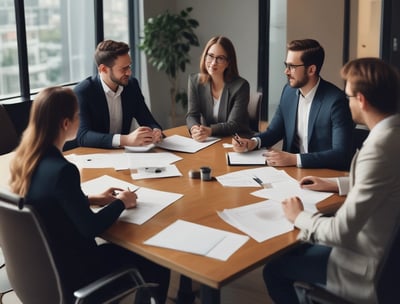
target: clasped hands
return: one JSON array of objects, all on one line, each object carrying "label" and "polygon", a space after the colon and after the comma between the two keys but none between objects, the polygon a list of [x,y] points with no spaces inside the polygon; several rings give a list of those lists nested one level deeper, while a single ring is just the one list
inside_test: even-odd
[{"label": "clasped hands", "polygon": [[191,137],[195,140],[201,142],[205,141],[208,137],[212,135],[212,132],[210,127],[208,127],[201,125],[195,125],[190,128]]},{"label": "clasped hands", "polygon": [[161,130],[157,128],[152,129],[149,127],[145,126],[141,126],[127,135],[121,135],[121,146],[143,146],[148,145],[154,143],[154,144],[160,142],[162,139],[162,132]]}]

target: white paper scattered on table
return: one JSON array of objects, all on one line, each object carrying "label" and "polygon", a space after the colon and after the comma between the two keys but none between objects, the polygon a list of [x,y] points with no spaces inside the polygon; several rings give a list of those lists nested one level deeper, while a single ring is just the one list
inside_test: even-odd
[{"label": "white paper scattered on table", "polygon": [[225,261],[235,252],[248,241],[249,237],[244,235],[229,232],[181,220],[178,220],[173,223],[155,235],[144,242],[143,244],[183,251],[200,255],[220,260]]},{"label": "white paper scattered on table", "polygon": [[145,152],[149,151],[155,147],[155,144],[152,144],[154,143],[143,146],[126,146],[124,147],[126,152],[134,152],[132,153],[139,152]]},{"label": "white paper scattered on table", "polygon": [[281,203],[270,200],[260,202],[236,208],[226,209],[217,213],[224,221],[247,234],[258,242],[262,242],[268,239],[293,230],[293,225],[285,218]]},{"label": "white paper scattered on table", "polygon": [[260,179],[265,187],[271,186],[273,183],[284,180],[291,177],[283,170],[278,170],[273,167],[267,167],[263,166],[258,168],[241,170],[233,172],[218,176],[216,178],[223,186],[230,187],[263,187],[255,181],[255,177],[256,178]]},{"label": "white paper scattered on table", "polygon": [[190,153],[194,153],[215,143],[216,142],[222,140],[219,138],[209,137],[203,142],[198,142],[191,138],[179,135],[173,135],[165,138],[159,143],[157,145],[158,147],[169,150],[184,152]]},{"label": "white paper scattered on table", "polygon": [[127,153],[96,153],[94,154],[84,154],[80,155],[72,154],[66,156],[66,158],[80,168],[115,168],[116,170],[129,169],[129,159],[126,157]]},{"label": "white paper scattered on table", "polygon": [[265,165],[265,156],[263,156],[263,153],[267,150],[263,149],[259,149],[261,150],[256,150],[244,153],[234,152],[229,152],[227,153],[228,163],[230,165]]},{"label": "white paper scattered on table", "polygon": [[178,156],[173,153],[169,152],[158,152],[156,153],[133,153],[126,155],[129,160],[129,169],[133,169],[141,167],[149,167],[164,166],[169,165],[183,159],[179,156]]},{"label": "white paper scattered on table", "polygon": [[[176,201],[183,196],[182,194],[162,191],[142,187],[142,189],[135,185],[107,175],[106,175],[90,180],[81,184],[82,189],[87,195],[100,193],[111,187],[128,188],[132,191],[136,190],[137,197],[137,207],[132,209],[124,210],[121,214],[119,219],[128,222],[140,225],[147,221],[168,206]],[[102,208],[95,208],[95,212],[99,211]]]},{"label": "white paper scattered on table", "polygon": [[128,189],[128,188],[132,191],[134,191],[139,188],[139,187],[133,184],[120,179],[115,178],[108,175],[104,175],[97,178],[92,179],[88,181],[81,183],[81,187],[83,191],[86,195],[92,195],[101,193],[111,187],[115,187],[124,189]]},{"label": "white paper scattered on table", "polygon": [[[153,170],[158,172],[150,172],[146,169],[150,167],[146,167],[137,168],[135,172],[131,173],[131,177],[135,180],[142,179],[161,178],[178,176],[182,176],[182,174],[175,165],[169,165],[165,166],[158,166],[159,170]],[[152,168],[157,168],[155,167],[151,167]]]},{"label": "white paper scattered on table", "polygon": [[317,212],[316,204],[334,194],[330,192],[324,192],[314,191],[306,189],[302,189],[298,181],[294,179],[290,178],[290,179],[283,181],[273,183],[271,188],[267,188],[253,192],[251,194],[258,197],[271,199],[277,201],[282,202],[284,199],[295,196],[299,197],[302,201],[305,210],[312,213]]}]

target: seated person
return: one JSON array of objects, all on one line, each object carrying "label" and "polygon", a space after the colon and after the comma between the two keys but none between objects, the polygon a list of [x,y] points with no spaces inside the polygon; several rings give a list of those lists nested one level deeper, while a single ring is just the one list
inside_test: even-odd
[{"label": "seated person", "polygon": [[320,213],[312,214],[304,210],[302,202],[296,197],[285,199],[282,204],[285,215],[300,231],[298,238],[304,242],[278,256],[271,258],[264,268],[264,279],[270,295],[275,303],[299,303],[293,284],[296,281],[319,285],[353,303],[378,303],[374,282],[383,257],[399,225],[400,209],[400,157],[400,117],[398,107],[400,81],[397,69],[376,58],[361,58],[349,62],[342,68],[342,76],[346,82],[346,93],[348,97],[352,116],[356,123],[364,124],[369,128],[370,132],[362,147],[353,159],[349,176],[336,179],[308,176],[299,181],[303,188],[320,191],[335,191],[348,196],[334,216],[325,216]]},{"label": "seated person", "polygon": [[353,153],[352,134],[354,126],[348,104],[344,94],[340,89],[323,79],[319,75],[324,59],[324,50],[317,41],[310,39],[296,40],[289,43],[285,66],[285,73],[288,79],[288,83],[283,89],[279,106],[267,130],[250,139],[244,138],[236,138],[239,142],[232,140],[234,151],[244,152],[263,147],[269,148],[283,139],[282,151],[270,149],[265,153],[267,164],[271,166],[295,166],[307,168],[328,168],[340,170],[348,170]]},{"label": "seated person", "polygon": [[[88,78],[79,83],[74,89],[79,101],[80,113],[80,124],[77,137],[77,143],[81,146],[104,148],[117,148],[123,146],[141,146],[159,142],[162,138],[162,128],[156,121],[146,105],[137,80],[131,76],[131,59],[129,53],[129,47],[126,43],[108,40],[98,43],[94,56],[98,69],[98,74]],[[140,127],[130,133],[132,118],[135,118]]]},{"label": "seated person", "polygon": [[[136,207],[137,197],[134,192],[116,188],[111,188],[97,195],[87,197],[82,191],[79,169],[65,159],[61,151],[65,142],[75,138],[79,124],[78,103],[75,95],[71,89],[58,87],[44,89],[38,94],[33,103],[28,126],[16,151],[10,167],[11,176],[10,185],[11,190],[17,194],[24,197],[27,203],[33,205],[43,221],[53,247],[61,278],[70,292],[68,296],[68,303],[72,303],[73,291],[78,289],[99,278],[122,267],[136,267],[147,282],[154,282],[160,284],[156,289],[156,295],[161,303],[165,303],[169,285],[170,271],[136,254],[111,243],[97,245],[95,239],[115,222],[124,210]],[[107,206],[95,214],[90,208],[91,204]]]},{"label": "seated person", "polygon": [[239,76],[235,50],[233,44],[228,38],[222,36],[218,36],[210,39],[206,45],[200,61],[200,73],[190,75],[188,82],[188,111],[186,117],[186,123],[192,138],[198,141],[203,141],[210,136],[230,136],[236,133],[244,134],[251,134],[249,123],[249,118],[247,109],[249,101],[249,83],[244,79]]}]

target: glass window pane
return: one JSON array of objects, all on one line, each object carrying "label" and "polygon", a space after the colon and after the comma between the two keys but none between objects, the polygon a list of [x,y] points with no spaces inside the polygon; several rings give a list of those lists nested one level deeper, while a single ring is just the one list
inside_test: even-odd
[{"label": "glass window pane", "polygon": [[89,25],[94,24],[94,10],[92,1],[70,0],[25,0],[25,9],[30,85],[32,92],[48,86],[75,83],[92,74],[94,65],[93,66],[94,38],[94,27]]},{"label": "glass window pane", "polygon": [[20,91],[19,74],[17,45],[16,26],[14,3],[12,0],[2,0],[0,3],[0,99],[2,99],[13,96],[20,96]]},{"label": "glass window pane", "polygon": [[129,44],[128,14],[128,0],[104,0],[103,4],[104,24],[104,35],[105,39],[111,39],[117,41],[121,41],[125,42]]}]

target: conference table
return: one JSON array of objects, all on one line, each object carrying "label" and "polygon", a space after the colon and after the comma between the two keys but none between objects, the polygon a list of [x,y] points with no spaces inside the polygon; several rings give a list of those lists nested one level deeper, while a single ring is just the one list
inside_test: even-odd
[{"label": "conference table", "polygon": [[[138,186],[171,192],[180,193],[184,196],[141,225],[118,221],[101,236],[106,240],[114,243],[143,256],[152,261],[188,277],[201,284],[201,303],[220,303],[220,288],[245,274],[264,264],[267,258],[296,244],[297,229],[270,239],[260,243],[251,238],[225,262],[219,260],[175,250],[146,245],[142,243],[179,219],[240,234],[244,233],[225,222],[217,215],[217,211],[221,211],[228,208],[234,208],[263,200],[250,194],[257,189],[253,187],[224,187],[214,178],[210,181],[204,181],[190,178],[188,174],[189,170],[197,170],[204,165],[211,168],[211,173],[213,177],[240,170],[254,168],[254,166],[228,166],[226,159],[226,153],[233,150],[222,147],[222,143],[231,143],[231,137],[226,137],[210,146],[195,153],[172,152],[184,159],[174,163],[183,175],[179,177],[133,180],[130,170],[117,171],[113,168],[85,168],[81,169],[82,182],[104,175],[108,175],[129,182]],[[283,169],[291,176],[298,180],[307,175],[315,175],[327,177],[344,176],[348,172],[325,169],[302,169],[295,167],[277,167],[277,169]],[[337,209],[345,198],[334,195],[317,204],[318,209],[325,212],[331,212]],[[110,150],[80,147],[66,152],[64,154],[121,153],[120,149]],[[189,136],[186,126],[181,126],[164,131],[166,137],[175,134]],[[156,147],[153,151],[166,151]]]}]

